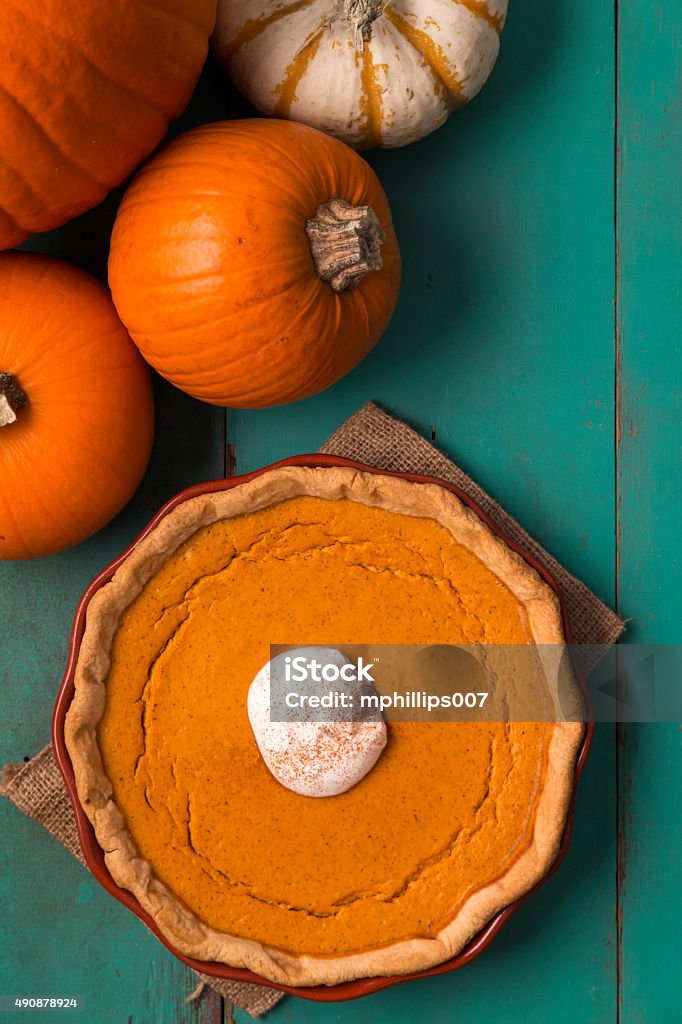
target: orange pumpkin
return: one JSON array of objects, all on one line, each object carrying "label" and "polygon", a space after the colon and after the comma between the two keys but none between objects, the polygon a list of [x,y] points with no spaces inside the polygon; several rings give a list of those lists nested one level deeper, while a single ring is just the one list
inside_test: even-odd
[{"label": "orange pumpkin", "polygon": [[111,188],[121,182],[162,139],[170,123],[185,107],[202,67],[215,17],[216,0],[51,0],[45,4],[33,0],[7,0],[0,8],[0,249],[12,247],[33,232],[51,229],[100,202]]},{"label": "orange pumpkin", "polygon": [[108,277],[118,312],[145,358],[174,385],[207,402],[235,407],[263,407],[289,402],[322,391],[362,361],[388,325],[397,300],[401,273],[399,252],[387,199],[373,171],[361,157],[345,145],[307,126],[277,120],[245,120],[207,125],[173,141],[140,171],[123,199],[113,231]]},{"label": "orange pumpkin", "polygon": [[119,320],[106,289],[85,272],[48,257],[22,253],[0,253],[0,559],[23,559],[57,552],[79,542],[106,524],[129,500],[143,476],[151,450],[154,418],[150,374]]}]

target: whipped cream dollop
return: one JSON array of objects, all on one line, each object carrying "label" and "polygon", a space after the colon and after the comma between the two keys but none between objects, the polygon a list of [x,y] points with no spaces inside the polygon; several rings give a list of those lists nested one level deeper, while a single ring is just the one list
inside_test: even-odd
[{"label": "whipped cream dollop", "polygon": [[[267,663],[255,676],[249,689],[247,704],[248,715],[258,748],[270,772],[280,784],[298,794],[313,797],[328,797],[344,793],[363,779],[377,762],[387,742],[386,726],[378,711],[361,721],[347,720],[349,712],[333,707],[308,711],[310,717],[322,717],[326,720],[271,721],[271,700],[283,707],[285,659],[290,656],[281,654]],[[345,677],[339,687],[353,699],[353,707],[360,707],[360,696],[375,691],[371,684],[354,679]],[[341,669],[352,664],[339,650],[332,648],[313,648],[316,658],[325,664]],[[310,697],[316,688],[319,695],[326,694],[337,685],[320,680],[311,687],[310,682],[302,688],[295,683],[286,684],[291,691],[301,690]],[[290,714],[302,719],[307,711],[298,709]]]}]

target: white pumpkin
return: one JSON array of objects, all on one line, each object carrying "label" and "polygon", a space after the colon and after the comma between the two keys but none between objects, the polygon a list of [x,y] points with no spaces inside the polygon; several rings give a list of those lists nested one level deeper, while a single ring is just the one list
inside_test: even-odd
[{"label": "white pumpkin", "polygon": [[337,137],[358,149],[374,146],[397,147],[416,141],[440,126],[453,110],[464,105],[480,90],[490,74],[499,50],[499,35],[505,20],[508,0],[266,0],[219,0],[217,26],[213,41],[214,52],[248,100],[263,114],[304,122]]}]

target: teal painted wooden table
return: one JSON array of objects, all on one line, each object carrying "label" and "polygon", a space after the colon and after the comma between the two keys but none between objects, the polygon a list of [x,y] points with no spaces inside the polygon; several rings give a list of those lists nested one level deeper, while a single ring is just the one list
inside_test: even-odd
[{"label": "teal painted wooden table", "polygon": [[[149,475],[130,507],[103,533],[70,553],[33,564],[0,566],[1,760],[17,760],[35,753],[47,740],[52,703],[63,669],[70,622],[78,596],[91,576],[127,543],[164,499],[186,485],[223,474],[232,462],[238,473],[290,454],[317,448],[342,418],[371,397],[431,435],[595,591],[629,618],[631,642],[679,642],[682,397],[680,242],[682,233],[681,6],[663,3],[517,0],[512,9],[498,66],[485,92],[438,133],[412,148],[369,156],[389,193],[406,262],[399,312],[382,343],[359,369],[327,393],[289,408],[223,415],[158,384],[158,438]],[[600,725],[578,798],[574,843],[560,871],[516,915],[482,958],[456,974],[394,988],[360,1003],[321,1007],[288,997],[270,1014],[273,1024],[395,1021],[668,1024],[682,1019],[680,959],[682,736],[677,725],[613,726]],[[186,1005],[192,978],[47,835],[3,801],[0,837],[0,992],[84,994],[88,1024],[157,1024],[226,1021],[229,1009],[212,997]],[[100,209],[28,247],[59,254],[103,273],[116,196]],[[209,66],[181,127],[246,111],[217,69]]]}]

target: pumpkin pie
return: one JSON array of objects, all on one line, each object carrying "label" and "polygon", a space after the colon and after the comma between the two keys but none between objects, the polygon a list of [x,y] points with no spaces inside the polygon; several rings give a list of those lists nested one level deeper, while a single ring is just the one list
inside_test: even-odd
[{"label": "pumpkin pie", "polygon": [[195,958],[249,968],[270,981],[292,985],[332,984],[360,977],[409,973],[440,963],[456,954],[495,913],[533,887],[558,855],[584,726],[574,721],[390,722],[384,753],[361,782],[340,795],[319,799],[291,792],[270,775],[256,744],[247,713],[247,692],[274,644],[544,645],[537,650],[560,649],[564,641],[558,602],[551,588],[450,492],[439,486],[343,468],[289,467],[275,469],[228,489],[187,500],[163,518],[91,600],[77,667],[75,693],[65,730],[80,800],[92,824],[114,881],[134,894],[175,948]]}]

